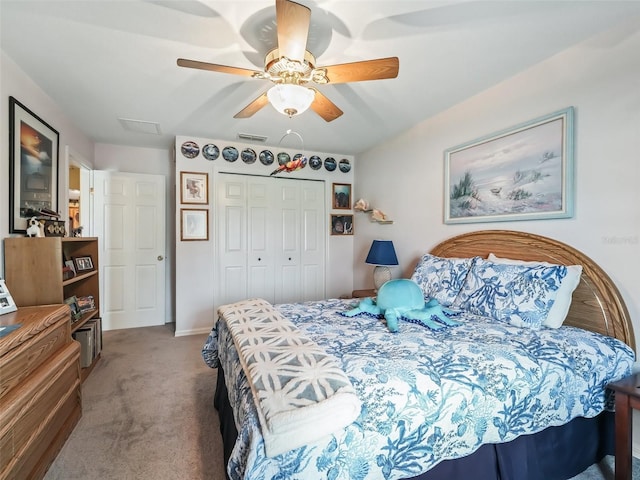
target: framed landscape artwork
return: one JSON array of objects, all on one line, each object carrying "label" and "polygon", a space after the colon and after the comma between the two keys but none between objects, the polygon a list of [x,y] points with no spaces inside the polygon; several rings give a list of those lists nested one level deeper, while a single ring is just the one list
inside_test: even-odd
[{"label": "framed landscape artwork", "polygon": [[57,131],[13,97],[9,97],[9,158],[10,180],[10,206],[9,221],[10,233],[26,233],[28,218],[39,215],[42,210],[57,213],[59,136]]},{"label": "framed landscape artwork", "polygon": [[445,151],[445,179],[444,220],[445,224],[565,218],[573,217],[573,106],[563,110],[455,147]]}]

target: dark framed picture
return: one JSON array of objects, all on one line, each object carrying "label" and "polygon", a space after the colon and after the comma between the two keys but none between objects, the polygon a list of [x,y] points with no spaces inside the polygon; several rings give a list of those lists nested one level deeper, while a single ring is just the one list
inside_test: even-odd
[{"label": "dark framed picture", "polygon": [[94,269],[93,261],[91,256],[87,255],[88,256],[81,256],[73,258],[75,265],[75,269],[78,275],[84,272],[95,270]]},{"label": "dark framed picture", "polygon": [[180,172],[181,186],[181,204],[208,204],[208,173],[188,172]]},{"label": "dark framed picture", "polygon": [[57,131],[13,97],[9,97],[9,141],[10,195],[9,233],[26,233],[28,219],[34,216],[39,216],[41,211],[57,212],[59,136]]},{"label": "dark framed picture", "polygon": [[353,215],[340,215],[330,214],[331,230],[331,235],[354,235],[354,228]]},{"label": "dark framed picture", "polygon": [[574,109],[571,107],[504,130],[445,151],[445,175],[444,222],[448,224],[461,223],[567,218],[573,217]]},{"label": "dark framed picture", "polygon": [[208,222],[209,218],[208,214],[208,210],[200,209],[181,209],[181,226],[180,230],[181,236],[181,241],[206,241],[210,238],[208,234],[209,230]]},{"label": "dark framed picture", "polygon": [[333,183],[332,186],[332,197],[333,205],[332,205],[334,209],[351,209],[351,184]]}]

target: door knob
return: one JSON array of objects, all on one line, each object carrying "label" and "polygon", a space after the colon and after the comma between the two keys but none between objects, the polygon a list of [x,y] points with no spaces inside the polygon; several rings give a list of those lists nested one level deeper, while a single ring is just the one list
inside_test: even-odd
[{"label": "door knob", "polygon": [[161,255],[158,255],[157,260],[159,261],[161,261],[165,258]]}]

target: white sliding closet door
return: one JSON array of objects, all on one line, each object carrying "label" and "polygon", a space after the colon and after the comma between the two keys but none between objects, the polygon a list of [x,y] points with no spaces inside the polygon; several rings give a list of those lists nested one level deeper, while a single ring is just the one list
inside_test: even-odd
[{"label": "white sliding closet door", "polygon": [[290,302],[324,298],[325,278],[324,186],[323,182],[228,174],[219,174],[216,183],[216,218],[217,244],[216,251],[218,270],[215,307],[246,298],[259,297],[274,303]]}]

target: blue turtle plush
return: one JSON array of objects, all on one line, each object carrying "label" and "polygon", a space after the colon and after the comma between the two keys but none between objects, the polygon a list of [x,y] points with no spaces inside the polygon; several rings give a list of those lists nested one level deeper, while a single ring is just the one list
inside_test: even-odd
[{"label": "blue turtle plush", "polygon": [[366,298],[359,302],[358,306],[344,313],[345,316],[351,317],[363,313],[375,315],[382,315],[386,320],[388,329],[392,332],[397,332],[399,318],[437,330],[447,326],[460,325],[457,321],[451,319],[445,314],[454,314],[451,310],[443,308],[434,298],[425,303],[422,291],[415,281],[408,279],[395,279],[384,283],[378,291],[376,300]]}]

